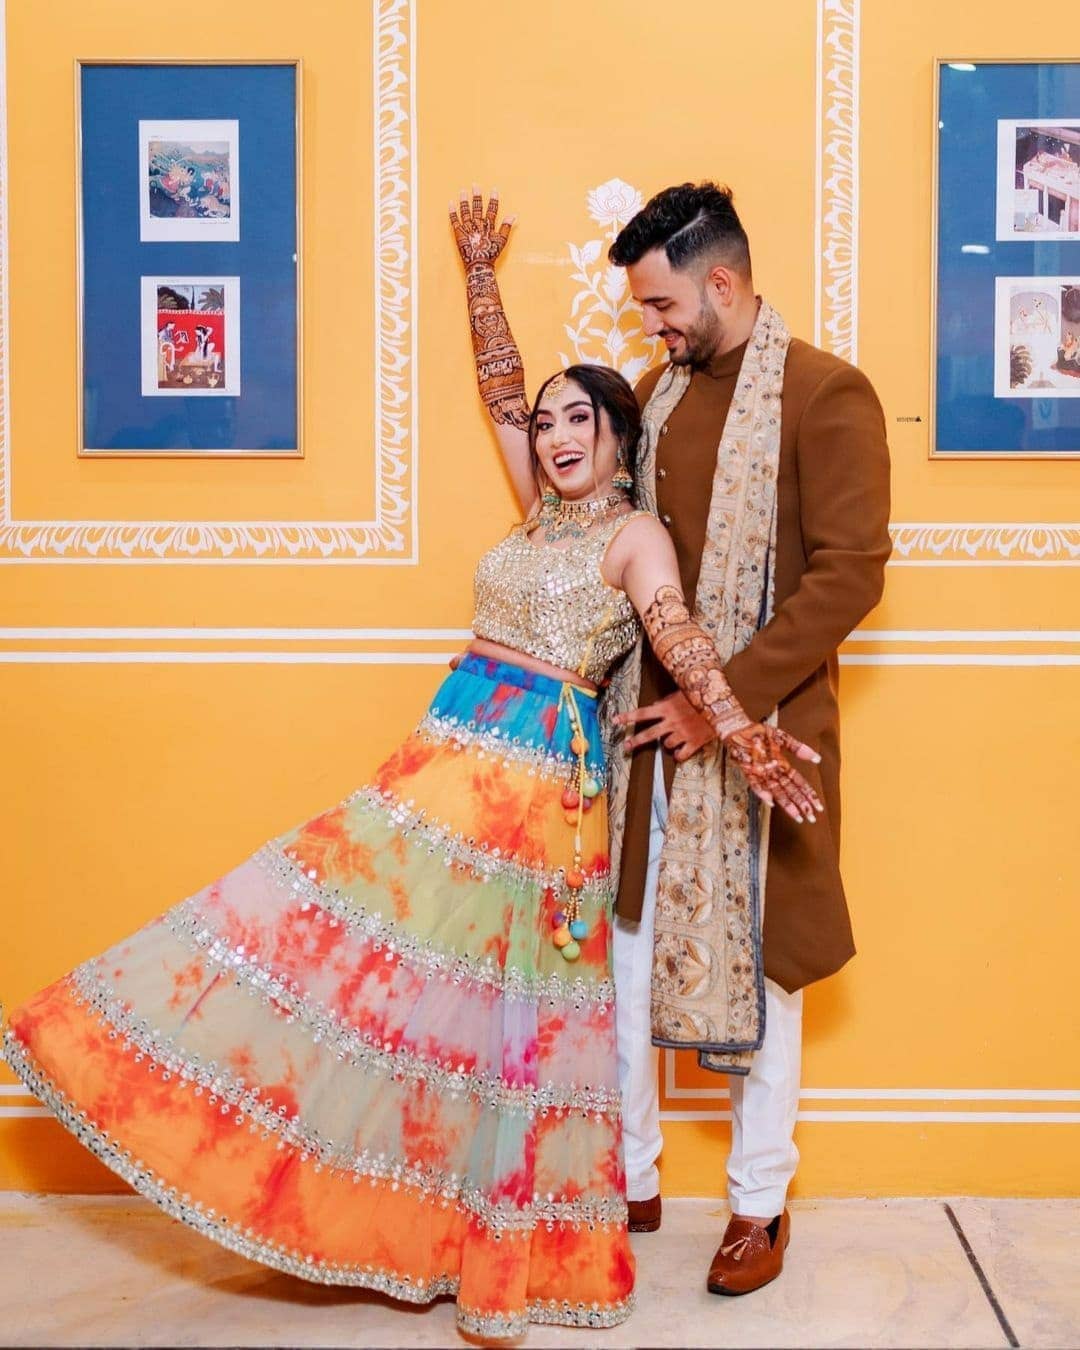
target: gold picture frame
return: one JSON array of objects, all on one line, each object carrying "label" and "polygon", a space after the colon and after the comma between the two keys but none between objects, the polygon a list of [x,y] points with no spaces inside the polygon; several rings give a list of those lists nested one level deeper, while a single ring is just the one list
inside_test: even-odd
[{"label": "gold picture frame", "polygon": [[[133,59],[77,58],[74,63],[75,112],[76,270],[76,444],[78,457],[88,459],[140,458],[157,460],[178,458],[283,460],[304,458],[303,207],[303,62],[298,58]],[[146,446],[90,445],[87,433],[87,275],[85,201],[84,71],[103,68],[161,70],[180,68],[215,70],[238,68],[290,69],[293,73],[291,131],[293,146],[295,197],[291,212],[281,215],[292,227],[292,296],[288,311],[295,328],[295,378],[282,387],[293,390],[293,434],[288,445]],[[146,271],[139,270],[140,283],[163,281],[171,275],[196,287],[210,281],[237,281],[237,275],[202,277],[206,269],[187,263],[184,275],[168,266],[169,252],[158,239],[140,234],[140,251]],[[142,285],[140,328],[141,398],[148,392],[187,394],[189,390],[147,390],[146,285]],[[139,200],[143,195],[146,178],[141,139],[139,160],[130,153],[131,182],[140,181]],[[187,258],[196,259],[202,244],[196,236],[178,242]],[[240,285],[224,291],[236,299],[233,327],[239,330]],[[238,330],[234,342],[234,360],[231,364],[225,351],[224,371],[228,373],[231,365],[241,366]],[[211,239],[217,258],[235,241]],[[242,397],[242,383],[236,396],[227,388],[206,390],[217,397]],[[222,354],[215,353],[199,364],[207,367],[216,357],[220,367]],[[125,373],[130,388],[133,373],[130,364]],[[191,118],[190,123],[196,127],[201,119]],[[139,180],[134,177],[138,162]],[[146,225],[144,205],[142,227]]]},{"label": "gold picture frame", "polygon": [[[931,460],[1063,460],[1080,458],[1080,365],[1075,388],[1028,388],[1012,394],[1009,339],[1010,282],[1018,285],[1034,277],[1070,288],[1073,277],[1080,286],[1080,195],[1068,210],[1071,229],[1045,229],[1041,236],[1006,227],[1010,204],[1004,196],[1008,137],[1015,124],[1038,130],[1042,123],[1076,122],[1077,189],[1080,194],[1080,58],[974,58],[936,57],[933,76],[929,456]],[[953,113],[958,112],[957,133],[976,143],[968,163],[974,177],[968,180],[968,195],[980,220],[971,240],[959,244],[960,253],[970,257],[971,289],[980,294],[981,308],[972,304],[968,332],[984,345],[977,350],[985,357],[985,333],[991,333],[989,373],[981,388],[972,388],[964,412],[945,406],[939,367],[943,360],[941,309],[944,293],[954,296],[962,286],[965,264],[943,259],[942,144],[951,133]],[[978,77],[989,71],[1017,72],[1017,68],[1076,67],[1075,109],[1043,119],[1028,111],[1032,103],[1006,75],[977,90]],[[963,89],[954,76],[973,76],[983,122],[971,115],[964,119],[964,94],[942,93],[946,79]],[[1043,271],[1048,244],[1063,250],[1064,264],[1051,271]],[[1051,439],[1056,422],[1069,449],[1031,443]],[[1063,418],[1043,405],[1060,402],[1069,406]],[[992,418],[1000,431],[980,431]],[[993,305],[988,306],[990,280],[994,282]],[[965,436],[973,443],[965,447],[955,443]],[[998,446],[977,442],[1000,437]],[[943,436],[952,443],[945,449],[938,445]],[[954,358],[950,345],[944,359]]]}]

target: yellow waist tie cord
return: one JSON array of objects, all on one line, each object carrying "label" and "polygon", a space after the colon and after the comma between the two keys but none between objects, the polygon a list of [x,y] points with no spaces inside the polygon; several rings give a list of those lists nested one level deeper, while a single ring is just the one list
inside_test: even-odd
[{"label": "yellow waist tie cord", "polygon": [[[560,712],[565,706],[573,732],[570,748],[576,760],[571,779],[562,796],[566,822],[574,826],[574,853],[572,867],[564,874],[568,894],[564,909],[557,910],[553,918],[553,943],[567,962],[576,961],[580,955],[580,942],[588,936],[588,925],[581,916],[581,893],[585,878],[582,869],[582,848],[581,829],[584,813],[602,790],[602,783],[588,774],[586,757],[589,747],[577,702],[579,696],[595,699],[597,694],[569,683],[563,683],[559,700]],[[578,672],[583,675],[587,667],[593,639],[590,633]],[[601,630],[610,617],[610,606],[594,633]]]}]

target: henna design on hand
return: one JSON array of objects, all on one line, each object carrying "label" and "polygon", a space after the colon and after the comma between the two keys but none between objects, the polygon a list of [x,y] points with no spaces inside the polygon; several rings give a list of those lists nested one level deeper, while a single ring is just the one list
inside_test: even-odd
[{"label": "henna design on hand", "polygon": [[673,677],[693,707],[705,716],[721,740],[725,740],[737,731],[752,726],[751,720],[733,694],[714,646],[704,631],[691,617],[682,594],[676,586],[666,585],[657,591],[654,601],[643,613],[643,623],[650,642],[658,658]]},{"label": "henna design on hand", "polygon": [[778,806],[800,824],[804,819],[814,822],[817,814],[824,811],[824,806],[817,794],[804,777],[788,763],[781,751],[786,750],[805,758],[808,747],[779,727],[757,723],[734,733],[726,743],[727,755],[738,765],[752,790],[767,804]]},{"label": "henna design on hand", "polygon": [[505,221],[501,227],[496,228],[499,203],[498,194],[493,191],[485,213],[481,194],[474,187],[471,205],[464,193],[461,194],[457,210],[450,208],[450,220],[459,252],[467,268],[477,263],[494,264],[504,249],[512,229],[512,221]]},{"label": "henna design on hand", "polygon": [[494,267],[508,240],[513,225],[509,220],[497,229],[498,197],[493,192],[485,212],[480,192],[474,189],[471,204],[462,193],[457,211],[451,208],[450,217],[458,250],[465,264],[468,312],[480,394],[494,423],[526,429],[529,421],[529,407],[525,391],[523,363],[504,311]]},{"label": "henna design on hand", "polygon": [[813,820],[825,807],[807,780],[783,758],[785,749],[798,758],[820,761],[819,755],[780,727],[752,722],[730,688],[714,646],[702,628],[692,618],[680,590],[670,585],[659,588],[653,602],[642,615],[645,629],[658,658],[671,673],[693,707],[710,722],[731,759],[739,767],[752,791],[767,804],[778,806],[796,821]]}]

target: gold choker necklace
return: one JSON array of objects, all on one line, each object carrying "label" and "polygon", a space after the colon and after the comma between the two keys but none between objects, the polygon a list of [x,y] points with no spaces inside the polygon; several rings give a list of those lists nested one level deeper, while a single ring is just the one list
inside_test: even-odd
[{"label": "gold choker necklace", "polygon": [[594,524],[604,521],[616,513],[628,500],[623,492],[615,492],[604,497],[579,500],[559,499],[557,503],[545,502],[540,513],[540,524],[544,527],[545,538],[548,543],[556,543],[566,539],[582,539]]}]

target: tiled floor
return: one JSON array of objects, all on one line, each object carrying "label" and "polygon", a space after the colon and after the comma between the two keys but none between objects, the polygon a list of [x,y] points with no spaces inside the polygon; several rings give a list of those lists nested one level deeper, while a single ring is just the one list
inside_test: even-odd
[{"label": "tiled floor", "polygon": [[[662,1231],[634,1238],[639,1261],[638,1308],[628,1324],[607,1333],[536,1327],[527,1334],[526,1347],[729,1346],[1080,1347],[1080,1201],[956,1200],[948,1208],[939,1200],[798,1202],[793,1207],[793,1235],[784,1273],[773,1285],[740,1300],[711,1297],[704,1290],[704,1274],[726,1214],[717,1201],[667,1201]],[[447,1300],[426,1309],[403,1308],[367,1294],[304,1284],[254,1266],[193,1234],[140,1200],[117,1197],[36,1197],[0,1194],[0,1344],[5,1346],[380,1347],[461,1345]]]}]

